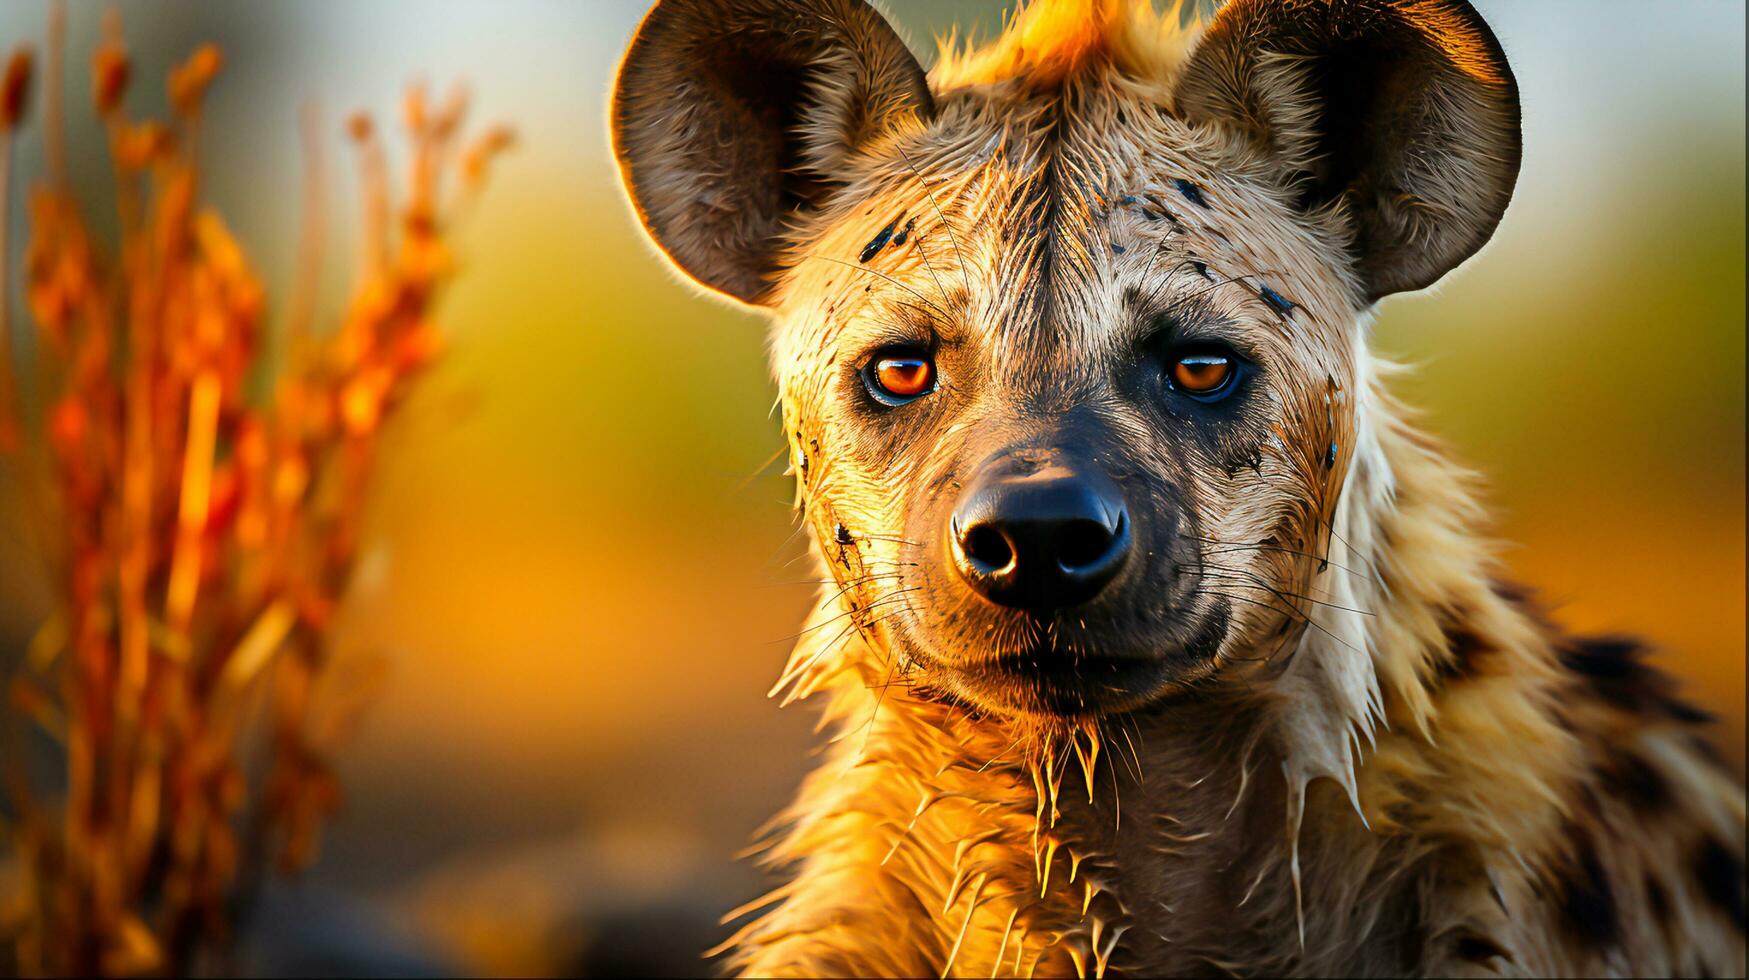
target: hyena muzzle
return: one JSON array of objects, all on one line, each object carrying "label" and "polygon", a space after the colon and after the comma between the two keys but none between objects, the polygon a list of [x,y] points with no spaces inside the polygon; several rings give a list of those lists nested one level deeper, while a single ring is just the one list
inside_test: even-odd
[{"label": "hyena muzzle", "polygon": [[[1138,0],[1037,0],[984,47],[945,50],[927,73],[882,17],[860,0],[661,0],[638,29],[618,76],[611,121],[623,177],[646,230],[679,270],[710,291],[767,310],[798,496],[831,583],[778,685],[793,698],[821,692],[840,737],[769,848],[795,875],[730,942],[738,969],[756,975],[1675,973],[1743,971],[1743,791],[1702,749],[1699,720],[1630,644],[1565,638],[1499,576],[1464,474],[1411,425],[1365,335],[1374,302],[1432,284],[1487,242],[1511,198],[1521,156],[1518,92],[1501,46],[1473,8],[1456,0],[1232,0],[1198,31]],[[1087,792],[1063,790],[1073,763]]]}]

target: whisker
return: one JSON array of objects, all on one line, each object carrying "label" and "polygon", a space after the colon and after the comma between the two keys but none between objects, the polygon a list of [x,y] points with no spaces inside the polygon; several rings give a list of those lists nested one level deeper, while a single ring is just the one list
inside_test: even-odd
[{"label": "whisker", "polygon": [[1200,566],[1217,568],[1212,576],[1247,588],[1260,588],[1268,591],[1285,601],[1290,597],[1334,609],[1370,616],[1375,616],[1373,612],[1323,600],[1275,587],[1254,573],[1240,569],[1229,571],[1223,571],[1221,566]]},{"label": "whisker", "polygon": [[[1331,639],[1356,653],[1365,654],[1342,637],[1338,636],[1287,600],[1282,597],[1281,602],[1299,616],[1296,621],[1312,627]],[[1282,612],[1281,608],[1268,603],[1229,594],[1206,590],[1208,594],[1221,596],[1227,598],[1247,602],[1277,611]]]},{"label": "whisker", "polygon": [[[1142,277],[1145,282],[1152,274],[1161,256],[1173,250],[1173,242],[1169,236],[1158,244]],[[1167,280],[1169,282],[1171,274],[1181,268],[1191,260],[1187,258],[1174,265],[1167,275]],[[1152,303],[1163,286],[1164,282],[1148,295],[1147,303]]]},{"label": "whisker", "polygon": [[1269,270],[1243,273],[1220,280],[1195,292],[1183,297],[1178,298],[1177,302],[1193,299],[1206,293],[1224,286],[1242,282],[1246,279],[1264,275],[1279,275],[1279,273]]},{"label": "whisker", "polygon": [[[1240,566],[1215,562],[1199,561],[1192,565],[1181,566],[1182,568],[1211,569],[1220,572],[1244,576],[1253,580],[1269,583],[1269,579],[1254,570]],[[1283,594],[1316,602],[1325,602],[1313,596],[1304,595],[1283,589]],[[1333,592],[1313,586],[1307,588],[1322,592],[1327,596],[1335,596]]]},{"label": "whisker", "polygon": [[889,668],[886,680],[881,686],[869,718],[862,728],[863,744],[857,753],[860,758],[866,751],[869,738],[872,734],[872,727],[878,716],[879,711],[884,702],[886,696],[893,684],[897,666],[896,657]]},{"label": "whisker", "polygon": [[904,574],[900,572],[891,572],[865,575],[848,581],[838,590],[824,599],[818,608],[823,609],[854,588],[872,581],[891,578],[900,578]]},{"label": "whisker", "polygon": [[921,591],[921,587],[900,589],[884,594],[861,607],[853,608],[787,636],[771,641],[773,643],[781,643],[795,640],[809,633],[829,625],[847,616],[852,616],[897,599],[906,593]]},{"label": "whisker", "polygon": [[915,237],[915,242],[918,253],[937,288],[938,294],[944,304],[950,304],[951,300],[929,258],[924,243],[925,235],[920,233]]},{"label": "whisker", "polygon": [[956,255],[966,295],[969,301],[972,292],[966,270],[966,262],[950,223],[946,219],[927,181],[913,163],[903,147],[898,147],[899,152],[924,191],[949,238]]},{"label": "whisker", "polygon": [[976,771],[978,773],[983,773],[998,762],[1016,747],[1025,739],[1026,735],[1023,733],[1015,738],[1010,744],[997,755],[993,757],[980,766]]},{"label": "whisker", "polygon": [[1180,531],[1179,536],[1186,539],[1216,545],[1225,550],[1261,550],[1301,556],[1338,569],[1366,580],[1371,581],[1370,575],[1331,560],[1325,556],[1289,548],[1258,543],[1221,542],[1217,539],[1184,534]]},{"label": "whisker", "polygon": [[1369,573],[1377,584],[1383,586],[1383,576],[1378,572],[1377,564],[1365,555],[1350,542],[1335,531],[1333,523],[1320,515],[1318,519],[1327,529],[1332,537],[1344,544],[1346,548],[1368,567]]},{"label": "whisker", "polygon": [[1132,718],[1125,716],[1119,719],[1118,730],[1123,736],[1130,751],[1130,768],[1138,784],[1145,783],[1145,775],[1136,744],[1130,733],[1130,727],[1134,725],[1139,736],[1139,723]]},{"label": "whisker", "polygon": [[[1173,276],[1181,269],[1194,264],[1194,260],[1188,256],[1181,259],[1168,270],[1164,279],[1152,289],[1143,302],[1144,307],[1151,306],[1158,298],[1161,293],[1172,280]],[[1170,241],[1162,242],[1161,248],[1150,262],[1148,275],[1151,275],[1154,263],[1160,255],[1170,250]]]},{"label": "whisker", "polygon": [[[1196,291],[1174,299],[1173,304],[1181,303],[1194,299],[1221,287],[1237,283],[1242,283],[1247,279],[1270,275],[1282,275],[1278,270],[1252,270],[1216,281]],[[1147,303],[1152,304],[1160,292],[1171,279],[1170,275],[1148,296]],[[1187,257],[1174,267],[1174,271],[1194,261]]]},{"label": "whisker", "polygon": [[[866,625],[852,622],[831,640],[813,653],[804,662],[784,671],[767,696],[773,696],[787,686],[793,685],[827,657],[836,653],[840,645],[853,635],[861,635],[863,628],[870,628],[898,613],[894,611],[875,618]],[[798,696],[794,687],[779,707],[786,706]]]},{"label": "whisker", "polygon": [[1213,589],[1197,589],[1192,591],[1191,595],[1200,596],[1204,595],[1214,596],[1247,603],[1267,609],[1282,615],[1297,623],[1303,623],[1310,622],[1304,616],[1291,609],[1285,609],[1278,605],[1249,597],[1231,594]]},{"label": "whisker", "polygon": [[938,313],[945,319],[950,317],[947,312],[913,287],[879,271],[816,253],[803,253],[802,257],[816,259],[837,264],[856,271],[876,276],[905,290],[915,296],[926,305]]},{"label": "whisker", "polygon": [[892,542],[915,546],[921,546],[921,542],[906,538],[894,536],[883,535],[868,533],[852,535],[853,538],[860,538],[870,540]]},{"label": "whisker", "polygon": [[776,462],[787,454],[788,446],[781,446],[756,468],[738,481],[734,488],[737,493],[744,491],[756,480],[765,475],[767,470]]}]

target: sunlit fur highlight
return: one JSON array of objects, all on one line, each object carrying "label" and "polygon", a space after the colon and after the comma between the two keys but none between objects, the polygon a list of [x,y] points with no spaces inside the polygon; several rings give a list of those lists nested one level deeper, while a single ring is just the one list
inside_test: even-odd
[{"label": "sunlit fur highlight", "polygon": [[998,36],[983,44],[951,35],[938,41],[938,58],[930,73],[931,85],[942,90],[972,85],[993,85],[1011,82],[1041,88],[1055,86],[1100,60],[1136,79],[1164,82],[1179,67],[1195,36],[1196,22],[1180,14],[1181,4],[1173,1],[1165,11],[1156,11],[1148,0],[1033,0],[1016,8]]}]

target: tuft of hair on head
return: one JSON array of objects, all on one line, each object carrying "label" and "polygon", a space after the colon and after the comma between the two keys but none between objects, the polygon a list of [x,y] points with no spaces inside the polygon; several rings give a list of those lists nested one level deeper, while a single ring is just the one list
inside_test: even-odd
[{"label": "tuft of hair on head", "polygon": [[951,34],[938,40],[938,59],[929,76],[936,90],[1020,80],[1035,88],[1052,88],[1098,64],[1104,64],[1137,79],[1162,80],[1172,77],[1199,35],[1207,0],[1171,0],[1158,11],[1151,0],[1027,0],[1010,15],[998,36],[982,44]]}]

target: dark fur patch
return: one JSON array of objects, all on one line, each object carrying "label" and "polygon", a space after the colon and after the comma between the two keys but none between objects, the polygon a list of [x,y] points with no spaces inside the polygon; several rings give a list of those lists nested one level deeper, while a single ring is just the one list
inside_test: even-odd
[{"label": "dark fur patch", "polygon": [[1671,910],[1667,890],[1659,879],[1654,875],[1648,874],[1645,881],[1645,890],[1647,902],[1655,918],[1661,923],[1669,923]]},{"label": "dark fur patch", "polygon": [[1705,723],[1713,720],[1710,714],[1677,698],[1674,679],[1643,662],[1646,650],[1638,641],[1616,637],[1568,639],[1560,648],[1560,658],[1565,667],[1585,680],[1592,691],[1608,704],[1633,714],[1662,716],[1686,723]]},{"label": "dark fur patch", "polygon": [[1231,624],[1231,616],[1229,604],[1224,600],[1214,606],[1193,637],[1185,645],[1185,653],[1199,661],[1206,661],[1214,658],[1227,634]]},{"label": "dark fur patch", "polygon": [[1473,932],[1466,931],[1457,936],[1453,953],[1458,957],[1466,961],[1476,963],[1485,963],[1497,957],[1510,961],[1511,957],[1507,950],[1486,936]]},{"label": "dark fur patch", "polygon": [[1701,759],[1720,771],[1731,775],[1732,771],[1713,742],[1701,734],[1696,733],[1691,735],[1687,741],[1693,752]]},{"label": "dark fur patch", "polygon": [[1259,287],[1259,296],[1266,303],[1279,315],[1284,316],[1289,314],[1296,308],[1296,304],[1288,300],[1267,285]]},{"label": "dark fur patch", "polygon": [[1498,597],[1530,614],[1540,622],[1543,621],[1537,611],[1532,607],[1532,594],[1528,588],[1518,583],[1500,580],[1493,580],[1490,584],[1491,589]]},{"label": "dark fur patch", "polygon": [[1205,209],[1209,206],[1200,189],[1197,185],[1190,181],[1179,177],[1172,182],[1181,195],[1194,204]]},{"label": "dark fur patch", "polygon": [[1605,871],[1598,860],[1596,846],[1590,835],[1571,827],[1576,844],[1575,864],[1561,873],[1555,884],[1564,927],[1582,941],[1596,947],[1613,946],[1619,943],[1621,932],[1619,907]]},{"label": "dark fur patch", "polygon": [[1655,767],[1638,754],[1628,750],[1619,750],[1599,768],[1599,775],[1603,788],[1614,797],[1625,801],[1642,813],[1652,813],[1666,809],[1672,803],[1673,797],[1668,781]]},{"label": "dark fur patch", "polygon": [[1745,867],[1743,859],[1715,838],[1707,837],[1696,850],[1692,870],[1707,898],[1727,916],[1740,933],[1746,930],[1745,893]]},{"label": "dark fur patch", "polygon": [[1474,675],[1487,655],[1493,652],[1493,647],[1468,624],[1469,612],[1461,609],[1451,611],[1442,628],[1448,656],[1438,663],[1438,677],[1443,682],[1451,682]]},{"label": "dark fur patch", "polygon": [[893,235],[898,219],[896,219],[878,232],[876,236],[867,243],[859,255],[859,262],[866,263],[875,257],[887,244]]}]

